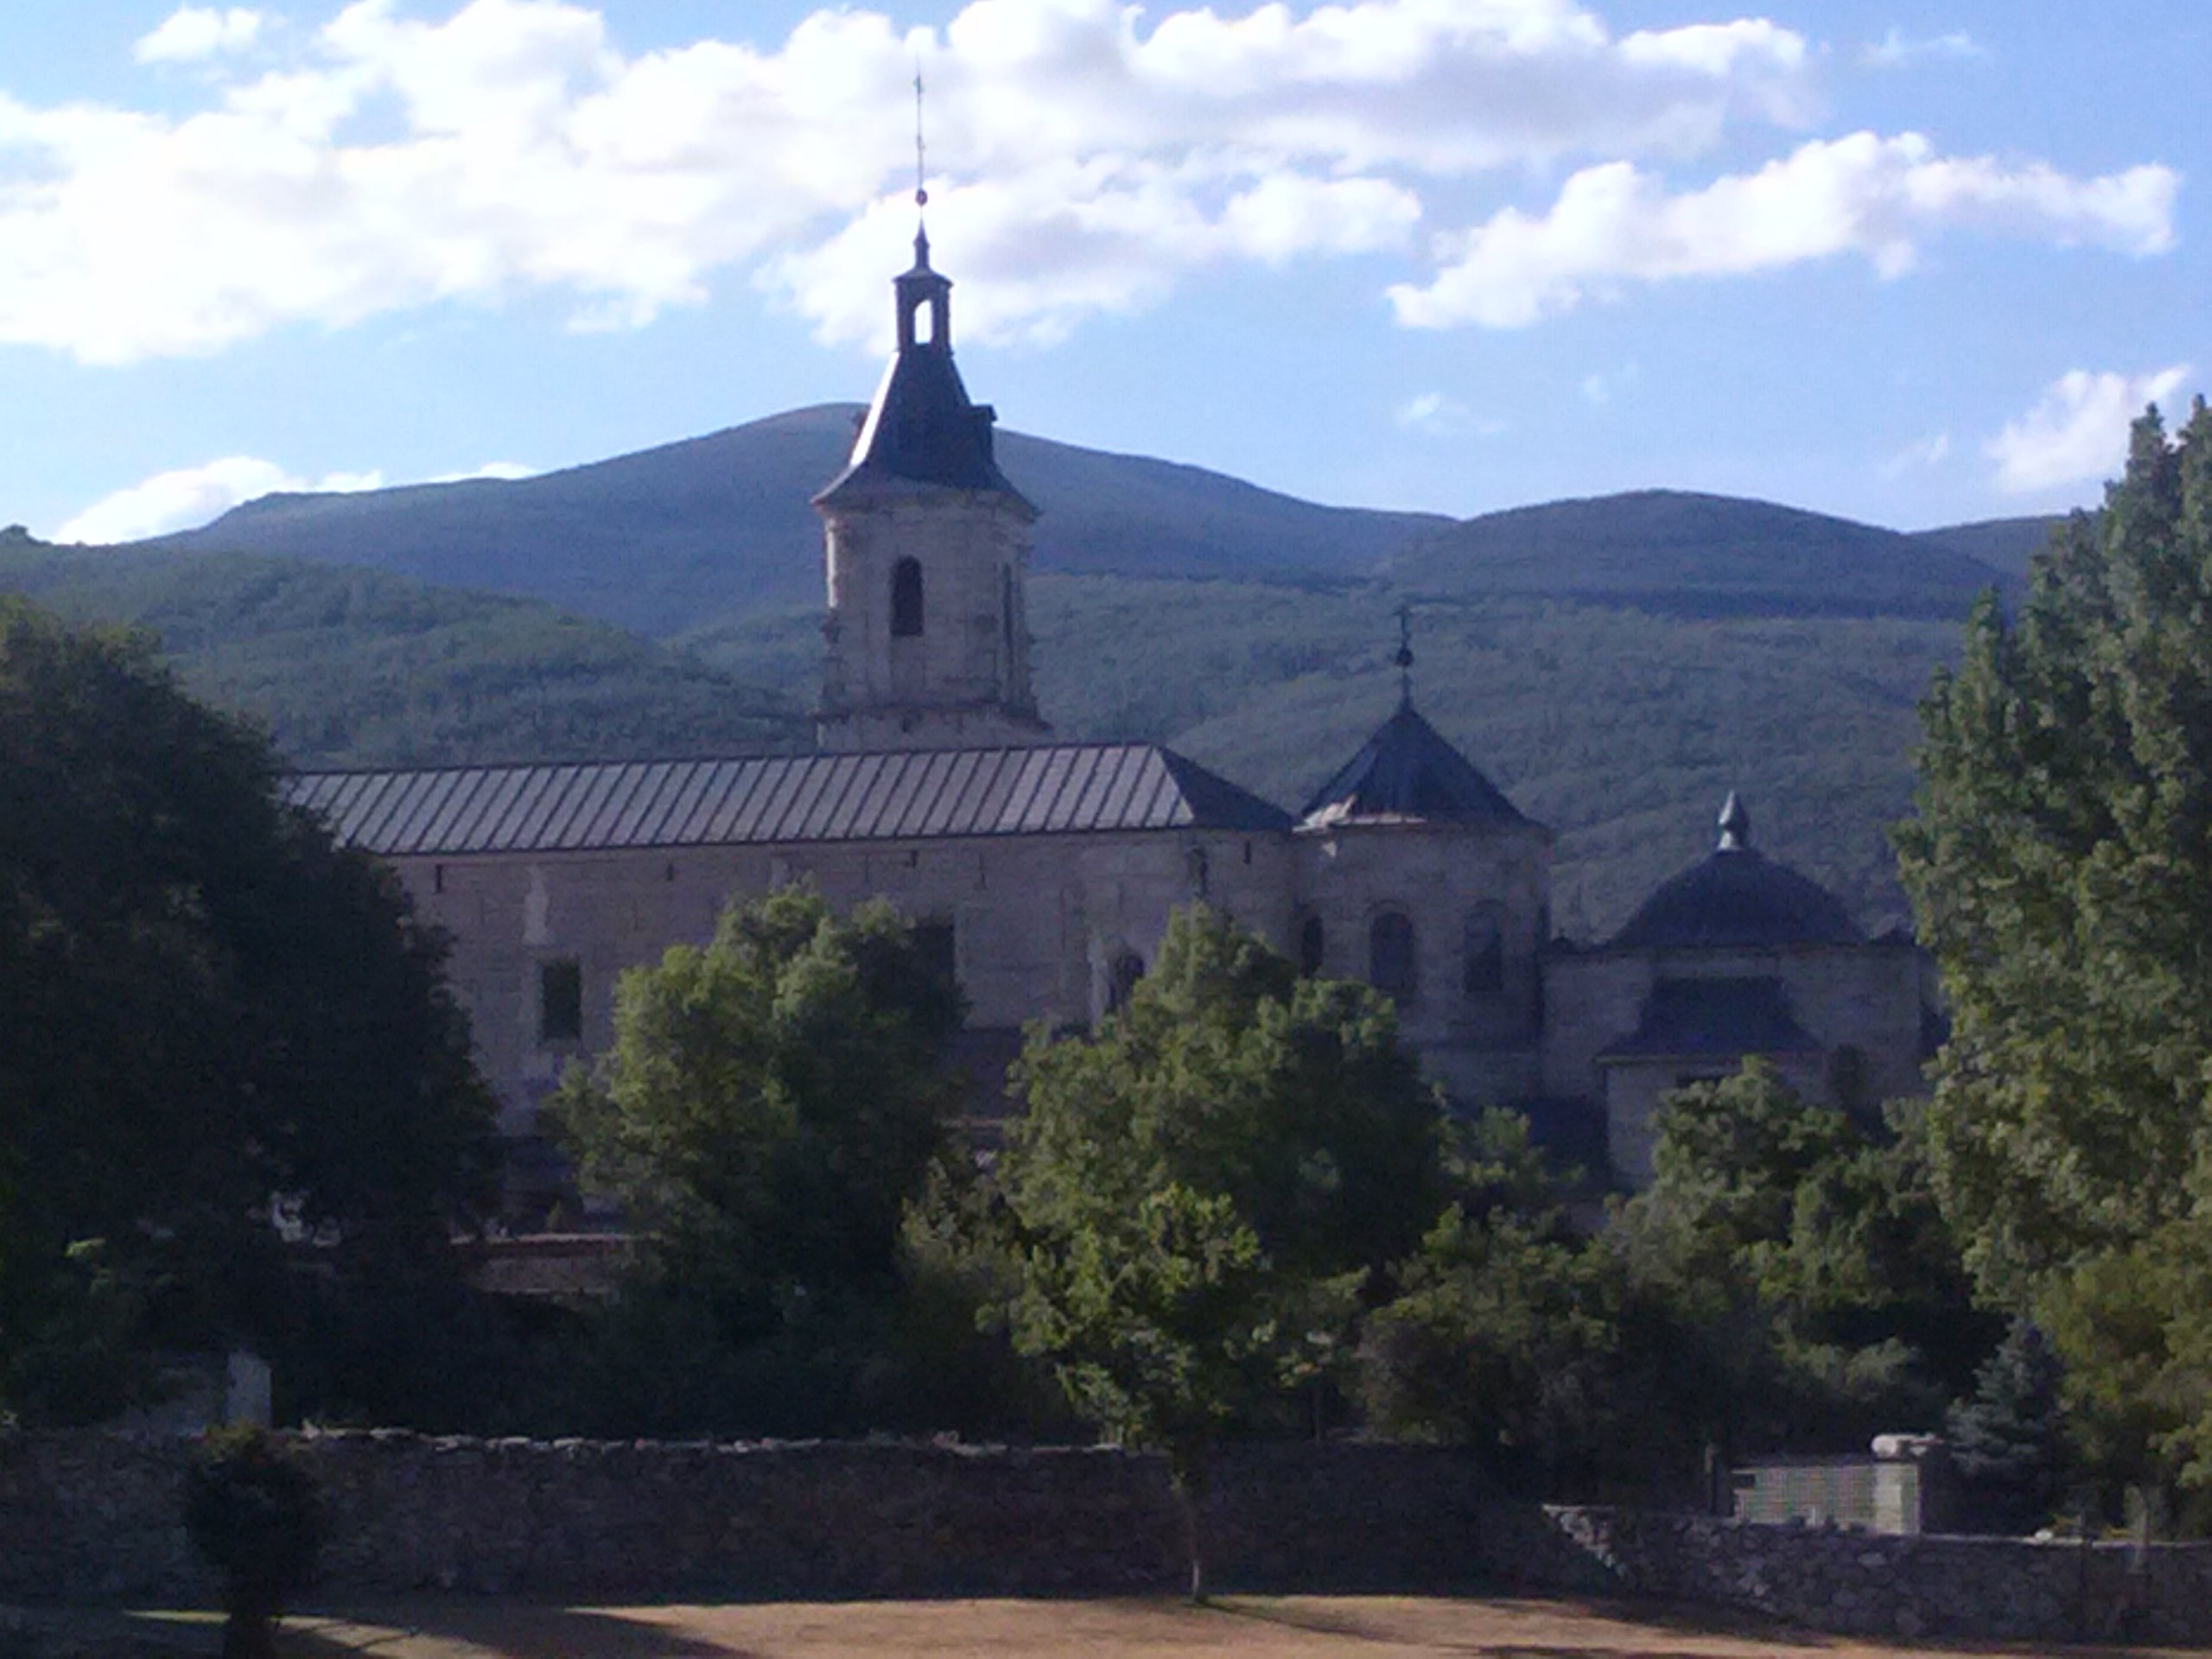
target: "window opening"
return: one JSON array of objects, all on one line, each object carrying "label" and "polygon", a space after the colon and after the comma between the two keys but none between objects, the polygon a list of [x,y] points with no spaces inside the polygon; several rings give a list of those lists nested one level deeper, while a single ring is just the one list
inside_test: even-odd
[{"label": "window opening", "polygon": [[1503,933],[1498,917],[1486,909],[1471,913],[1465,918],[1463,964],[1463,993],[1469,997],[1496,995],[1504,989],[1504,964]]},{"label": "window opening", "polygon": [[923,575],[918,561],[910,556],[899,559],[893,568],[891,601],[892,611],[891,632],[893,638],[911,638],[922,636],[925,624]]},{"label": "window opening", "polygon": [[1387,912],[1376,917],[1370,929],[1370,981],[1376,988],[1396,997],[1410,997],[1416,985],[1414,928],[1410,919],[1401,912]]},{"label": "window opening", "polygon": [[1145,971],[1145,965],[1141,957],[1134,951],[1125,951],[1115,959],[1109,974],[1108,1012],[1117,1012],[1126,1005]]},{"label": "window opening", "polygon": [[957,983],[957,936],[955,925],[951,920],[938,919],[916,923],[913,934],[917,953],[925,970],[950,983]]},{"label": "window opening", "polygon": [[561,959],[541,963],[539,976],[539,1038],[544,1043],[580,1041],[582,1034],[582,986],[580,963],[574,959]]},{"label": "window opening", "polygon": [[1325,958],[1325,935],[1323,923],[1319,916],[1308,916],[1303,921],[1298,935],[1298,957],[1300,972],[1310,978],[1321,973]]}]

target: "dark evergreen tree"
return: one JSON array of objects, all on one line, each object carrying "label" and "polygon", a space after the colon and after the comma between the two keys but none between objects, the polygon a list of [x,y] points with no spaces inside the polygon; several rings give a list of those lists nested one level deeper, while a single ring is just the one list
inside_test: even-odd
[{"label": "dark evergreen tree", "polygon": [[2031,1321],[2019,1318],[1977,1374],[1973,1395],[1955,1403],[1947,1415],[1945,1433],[1964,1486],[1967,1523],[1978,1529],[2014,1535],[2028,1534],[2051,1519],[2063,1495],[2064,1432],[2060,1398],[2061,1367],[2044,1335]]}]

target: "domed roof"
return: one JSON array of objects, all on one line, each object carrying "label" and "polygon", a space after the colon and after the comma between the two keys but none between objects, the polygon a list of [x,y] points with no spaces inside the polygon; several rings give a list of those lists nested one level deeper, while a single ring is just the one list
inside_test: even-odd
[{"label": "domed roof", "polygon": [[1768,860],[1751,848],[1750,815],[1732,791],[1721,812],[1719,847],[1707,859],[1661,884],[1610,943],[1615,949],[1749,948],[1864,944],[1865,934],[1840,900],[1818,883],[1785,865]]}]

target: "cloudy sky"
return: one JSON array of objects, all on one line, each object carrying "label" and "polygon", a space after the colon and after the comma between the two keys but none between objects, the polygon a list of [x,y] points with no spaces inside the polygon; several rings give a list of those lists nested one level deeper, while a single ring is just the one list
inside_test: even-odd
[{"label": "cloudy sky", "polygon": [[257,493],[549,469],[686,437],[805,404],[868,395],[913,221],[912,76],[928,83],[930,224],[969,385],[1020,430],[1212,467],[1319,499],[1470,513],[1560,496],[1660,485],[1756,495],[1909,528],[2085,504],[2116,464],[2130,414],[2212,386],[2212,266],[2195,208],[2212,174],[2212,125],[2185,87],[2212,63],[2212,9],[2196,0],[1782,3],[1745,11],[1687,0],[1349,0],[1330,6],[1025,0],[825,9],[767,0],[309,0],[181,9],[150,0],[5,0],[0,6],[0,518],[54,537],[108,540],[197,522]]}]

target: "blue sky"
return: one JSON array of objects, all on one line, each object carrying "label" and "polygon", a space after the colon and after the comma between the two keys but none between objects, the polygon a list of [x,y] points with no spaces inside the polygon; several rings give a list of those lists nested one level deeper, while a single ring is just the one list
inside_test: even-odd
[{"label": "blue sky", "polygon": [[1573,0],[1346,0],[1333,8],[1020,0],[877,9],[682,0],[374,0],[181,8],[134,0],[8,0],[0,10],[0,367],[13,413],[0,454],[0,522],[98,540],[181,526],[268,488],[356,486],[581,463],[871,389],[912,218],[911,77],[918,60],[931,86],[930,223],[969,385],[1020,430],[1209,466],[1318,499],[1471,513],[1553,498],[1656,485],[1754,495],[1908,528],[2087,504],[2117,463],[2127,417],[2150,398],[2177,410],[2212,379],[2212,273],[2195,209],[2212,168],[2212,128],[2193,89],[2212,63],[2212,9],[2197,3],[1608,4]]}]

